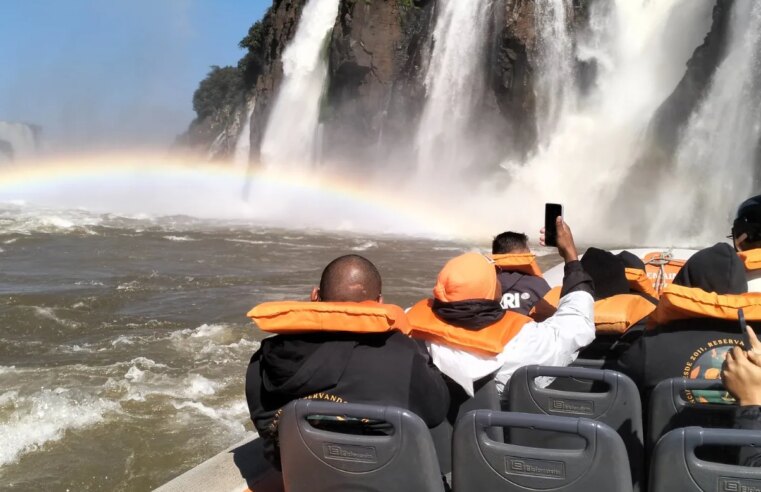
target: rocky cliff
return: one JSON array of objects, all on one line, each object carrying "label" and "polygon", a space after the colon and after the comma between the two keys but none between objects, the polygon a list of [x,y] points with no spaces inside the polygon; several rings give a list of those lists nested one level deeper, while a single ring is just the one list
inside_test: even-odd
[{"label": "rocky cliff", "polygon": [[696,107],[703,98],[715,71],[725,56],[729,28],[730,12],[734,0],[718,0],[713,10],[712,26],[702,45],[698,47],[689,61],[684,76],[672,94],[659,109],[654,118],[651,129],[653,147],[666,158],[670,157],[678,142],[679,133]]},{"label": "rocky cliff", "polygon": [[[218,90],[224,93],[212,111],[200,112],[196,107],[197,118],[192,122],[188,131],[178,138],[178,145],[205,153],[211,158],[230,158],[233,153],[247,114],[248,104],[254,104],[254,110],[251,116],[251,131],[250,135],[252,154],[258,150],[275,91],[282,77],[281,54],[294,35],[305,0],[275,0],[261,20],[254,23],[240,43],[240,48],[247,50],[236,67],[224,67],[237,73],[238,80]],[[199,91],[204,89],[202,81]],[[197,91],[193,101],[199,96]]]},{"label": "rocky cliff", "polygon": [[[332,160],[368,161],[398,157],[400,148],[409,148],[425,99],[424,77],[432,48],[437,0],[341,0],[337,17],[327,45],[328,69],[327,87],[321,107],[325,156]],[[504,148],[513,150],[515,158],[522,159],[535,150],[537,141],[535,86],[538,52],[534,0],[494,0],[487,52],[487,90],[478,112],[477,131],[498,139]],[[241,82],[232,89],[233,94],[211,111],[199,115],[182,139],[184,145],[207,151],[212,157],[227,157],[231,155],[246,116],[246,102],[256,103],[251,117],[250,136],[252,157],[256,159],[272,106],[283,75],[281,55],[295,33],[305,0],[276,0],[262,20],[254,24],[240,45],[247,51],[236,68]],[[652,146],[665,155],[670,153],[681,127],[701,97],[715,68],[723,55],[731,0],[716,0],[712,30],[704,43],[695,53],[679,86],[659,111],[651,127]],[[590,5],[602,0],[571,0],[569,23],[576,33],[588,28]],[[583,89],[595,85],[596,66],[575,59],[578,85]]]},{"label": "rocky cliff", "polygon": [[[408,142],[411,131],[420,115],[425,97],[424,76],[431,50],[436,8],[436,0],[342,0],[328,47],[329,77],[321,118],[325,128],[325,148],[330,150],[332,158],[350,157],[357,160],[357,149],[363,149],[366,157],[392,154],[395,148]],[[283,73],[280,59],[283,51],[294,35],[305,0],[276,0],[262,20],[254,24],[240,46],[248,50],[237,67],[241,80],[238,85],[230,84],[230,92],[213,111],[201,113],[178,142],[183,146],[207,152],[210,157],[230,157],[245,117],[246,101],[255,101],[250,133],[252,157],[256,158],[276,92]],[[493,130],[496,134],[518,133],[517,143],[523,154],[532,148],[535,136],[532,56],[535,51],[532,0],[502,0],[496,2],[489,49],[489,88],[482,114],[499,113],[500,119],[488,118],[489,125],[504,126]]]}]

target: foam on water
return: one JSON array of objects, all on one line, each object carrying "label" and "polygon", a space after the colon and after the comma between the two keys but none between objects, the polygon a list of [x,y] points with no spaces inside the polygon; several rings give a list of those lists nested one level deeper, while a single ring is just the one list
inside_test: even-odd
[{"label": "foam on water", "polygon": [[[12,401],[15,408],[9,419],[0,425],[0,440],[3,444],[0,448],[0,466],[6,465],[15,461],[24,454],[40,450],[45,444],[59,440],[68,432],[89,428],[102,422],[110,412],[116,412],[120,406],[115,402],[93,397],[63,388],[57,388],[53,390],[44,389],[32,395],[22,397],[16,392],[12,392]],[[0,400],[7,397],[0,394]]]},{"label": "foam on water", "polygon": [[170,235],[168,236],[163,236],[163,238],[170,241],[181,242],[193,241],[197,241],[197,239],[192,238],[188,236],[180,236]]}]

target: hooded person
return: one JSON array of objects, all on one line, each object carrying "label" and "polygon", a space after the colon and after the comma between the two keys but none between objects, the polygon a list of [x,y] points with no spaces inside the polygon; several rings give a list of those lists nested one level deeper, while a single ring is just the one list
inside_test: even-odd
[{"label": "hooded person", "polygon": [[761,194],[743,202],[739,207],[733,224],[731,237],[738,253],[745,266],[747,283],[749,292],[761,292]]},{"label": "hooded person", "polygon": [[525,234],[507,231],[497,235],[492,242],[492,256],[497,270],[497,274],[501,287],[501,295],[500,302],[503,309],[525,315],[529,314],[536,304],[540,302],[551,288],[542,276],[542,272],[528,246],[528,238]]},{"label": "hooded person", "polygon": [[420,416],[430,428],[444,421],[449,404],[449,393],[444,379],[420,344],[407,336],[410,330],[405,314],[399,306],[382,304],[380,275],[372,263],[359,255],[347,255],[334,260],[323,270],[320,287],[313,290],[311,302],[271,302],[258,305],[247,314],[261,330],[275,335],[262,341],[261,346],[252,357],[246,373],[246,397],[251,418],[264,443],[265,458],[279,468],[278,424],[282,407],[294,399],[307,398],[339,402],[390,405],[405,408]]},{"label": "hooded person", "polygon": [[501,289],[493,263],[489,258],[477,253],[464,254],[449,261],[440,272],[433,293],[433,298],[420,301],[408,311],[408,318],[413,328],[413,337],[424,339],[436,366],[463,389],[467,395],[474,396],[474,384],[486,378],[495,377],[500,394],[515,370],[524,365],[535,364],[565,366],[574,361],[579,349],[589,344],[594,338],[592,282],[579,263],[571,232],[560,217],[558,223],[558,249],[565,262],[565,275],[561,301],[555,314],[543,322],[535,322],[530,318],[514,312],[503,310],[500,305]]},{"label": "hooded person", "polygon": [[[642,392],[644,405],[655,385],[666,378],[683,377],[694,379],[718,379],[726,353],[741,342],[741,335],[737,318],[737,307],[748,307],[758,304],[759,300],[746,297],[747,285],[743,264],[729,244],[720,243],[698,252],[687,261],[675,278],[673,284],[663,292],[659,305],[651,316],[650,325],[644,334],[623,353],[618,360],[610,363],[609,368],[618,370],[630,376],[637,384]],[[686,396],[693,401],[713,401],[723,398],[714,392],[695,392]]]},{"label": "hooded person", "polygon": [[[616,255],[608,251],[591,247],[584,254],[580,262],[593,281],[595,288],[595,321],[597,334],[595,341],[587,347],[581,350],[579,357],[585,359],[607,359],[615,356],[630,345],[644,330],[649,316],[655,308],[656,299],[633,288],[627,276],[627,262],[633,262],[628,256]],[[641,272],[644,274],[644,263]]]}]

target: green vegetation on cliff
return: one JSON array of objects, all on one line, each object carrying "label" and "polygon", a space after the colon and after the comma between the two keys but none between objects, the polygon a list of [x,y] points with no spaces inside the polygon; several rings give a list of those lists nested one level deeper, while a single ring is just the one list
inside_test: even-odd
[{"label": "green vegetation on cliff", "polygon": [[207,76],[200,84],[193,97],[193,107],[199,119],[212,115],[220,108],[227,106],[233,106],[239,103],[244,88],[242,75],[238,68],[229,66],[225,67],[213,66]]}]

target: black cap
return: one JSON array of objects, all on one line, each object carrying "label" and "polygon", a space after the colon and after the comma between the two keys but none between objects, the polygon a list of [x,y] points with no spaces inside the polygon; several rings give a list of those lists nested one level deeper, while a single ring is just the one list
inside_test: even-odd
[{"label": "black cap", "polygon": [[747,234],[749,242],[756,242],[761,240],[761,194],[745,200],[738,208],[735,220],[733,224],[732,233],[733,237],[736,238],[743,234]]}]

